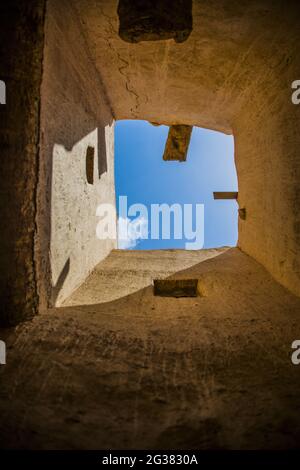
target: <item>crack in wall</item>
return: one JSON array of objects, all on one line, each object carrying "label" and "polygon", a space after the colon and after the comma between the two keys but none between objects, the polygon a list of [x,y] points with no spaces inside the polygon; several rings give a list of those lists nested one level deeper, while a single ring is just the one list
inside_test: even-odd
[{"label": "crack in wall", "polygon": [[107,21],[108,26],[110,31],[106,31],[108,35],[105,40],[109,48],[117,57],[117,59],[126,65],[117,66],[119,73],[124,77],[125,81],[125,86],[126,90],[134,96],[135,104],[135,109],[131,108],[130,110],[134,117],[134,118],[138,118],[138,111],[140,107],[140,97],[133,88],[131,81],[128,75],[123,71],[131,67],[128,61],[122,57],[118,50],[113,46],[110,40],[114,34],[118,39],[118,33],[114,27],[112,23],[114,19],[104,13],[103,8],[100,9],[102,15]]},{"label": "crack in wall", "polygon": [[88,58],[91,64],[95,71],[98,78],[98,82],[103,95],[105,99],[106,104],[109,109],[112,116],[114,120],[116,119],[114,110],[106,87],[104,81],[98,68],[95,64],[95,61],[92,55],[88,44],[89,42],[86,35],[84,26],[80,20],[81,16],[75,4],[70,3],[70,7],[73,8],[74,16],[76,19],[78,24],[80,35],[81,33],[82,38]]}]

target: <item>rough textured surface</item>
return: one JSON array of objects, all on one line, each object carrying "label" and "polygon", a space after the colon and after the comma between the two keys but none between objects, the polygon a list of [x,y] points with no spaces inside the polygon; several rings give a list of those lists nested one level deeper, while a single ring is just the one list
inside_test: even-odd
[{"label": "rough textured surface", "polygon": [[[264,265],[275,278],[296,294],[300,295],[300,168],[298,155],[300,140],[300,106],[293,105],[291,99],[291,83],[299,77],[300,61],[298,50],[300,31],[297,20],[300,14],[299,0],[282,1],[260,0],[253,2],[246,0],[193,0],[193,31],[182,45],[171,40],[142,42],[137,44],[125,43],[119,36],[118,1],[112,0],[47,0],[46,20],[47,43],[44,50],[45,73],[42,88],[42,116],[39,122],[40,86],[42,70],[44,2],[39,0],[28,2],[13,0],[1,3],[1,79],[7,83],[7,105],[1,107],[1,217],[4,222],[1,234],[1,323],[15,322],[33,315],[40,295],[40,310],[56,298],[68,269],[68,257],[58,268],[52,280],[50,253],[52,194],[52,160],[54,147],[60,150],[60,155],[82,152],[87,141],[79,148],[74,146],[98,127],[98,175],[105,173],[105,158],[99,156],[104,146],[107,125],[111,132],[112,116],[118,119],[145,119],[153,123],[198,125],[234,134],[240,208],[247,208],[247,219],[239,219],[239,247]],[[89,270],[85,269],[69,286],[75,287]],[[39,123],[41,151],[38,159]],[[108,253],[109,247],[103,243],[102,253]],[[85,268],[93,266],[89,257]]]},{"label": "rough textured surface", "polygon": [[0,325],[13,324],[35,315],[38,301],[35,274],[34,239],[35,235],[36,199],[36,189],[38,174],[38,151],[40,88],[42,72],[43,39],[44,27],[44,1],[40,0],[26,1],[18,0],[0,1],[0,48],[1,78],[6,84],[6,105],[0,105],[0,209],[1,219],[0,242]]},{"label": "rough textured surface", "polygon": [[132,251],[116,250],[95,268],[91,275],[86,280],[64,303],[64,306],[74,306],[83,304],[87,305],[92,304],[104,303],[125,297],[151,285],[154,279],[163,279],[168,278],[174,274],[195,264],[216,256],[224,252],[227,248],[194,251],[174,251],[170,250],[146,251],[136,252]]},{"label": "rough textured surface", "polygon": [[90,1],[74,0],[86,34],[92,57],[103,78],[116,119],[141,119],[170,125],[183,123],[205,127],[233,134],[235,138],[235,157],[238,176],[240,205],[247,208],[247,220],[239,220],[239,246],[260,262],[281,282],[295,293],[300,294],[300,193],[299,189],[300,173],[299,157],[300,137],[300,107],[291,103],[291,83],[299,78],[300,62],[299,48],[300,32],[298,21],[300,14],[300,4],[298,0],[292,0],[288,2],[268,0],[193,0],[193,30],[187,41],[177,45],[173,40],[127,44],[118,36],[117,0],[106,0]]},{"label": "rough textured surface", "polygon": [[[106,268],[97,267],[98,283],[89,287],[95,298],[94,305],[85,305],[84,290],[77,299],[82,305],[56,309],[1,335],[8,343],[7,365],[0,368],[0,439],[2,447],[37,448],[107,448],[173,448],[177,449],[236,448],[298,448],[300,440],[299,395],[300,379],[299,368],[291,364],[291,344],[297,335],[299,322],[300,300],[274,281],[262,267],[237,249],[233,249],[199,264],[199,255],[195,253],[195,265],[187,252],[157,252],[153,258],[153,252],[114,252],[105,260]],[[176,266],[191,266],[172,276],[198,278],[204,297],[177,299],[153,296],[152,286],[140,288],[139,279],[167,264],[166,258]],[[119,279],[129,286],[128,293],[115,300],[97,303],[98,289],[102,289],[105,273],[112,293],[120,290]],[[130,290],[136,283],[136,291]]]},{"label": "rough textured surface", "polygon": [[[38,236],[36,247],[41,311],[45,308],[48,302],[53,305],[61,303],[86,277],[100,260],[104,258],[115,245],[115,241],[97,239],[96,234],[97,221],[96,208],[102,203],[115,204],[114,177],[114,135],[112,114],[98,73],[90,57],[83,32],[71,2],[67,0],[50,0],[47,6],[47,10],[41,105],[41,128],[40,161],[38,200]],[[94,184],[89,184],[87,179],[86,156],[89,147],[94,148],[93,171]]]},{"label": "rough textured surface", "polygon": [[180,125],[174,125],[170,127],[166,144],[163,157],[164,161],[170,161],[174,160],[181,161],[186,161],[192,130],[192,126]]},{"label": "rough textured surface", "polygon": [[164,40],[173,38],[178,43],[185,41],[190,35],[192,28],[192,0],[176,0],[176,3],[172,0],[119,0],[118,8],[119,22],[120,20],[119,33],[120,37],[124,40],[131,43],[136,43],[142,41]]},{"label": "rough textured surface", "polygon": [[[30,317],[36,310],[38,286],[41,310],[48,300],[61,302],[98,260],[88,250],[94,243],[84,224],[83,241],[75,229],[82,219],[70,208],[70,193],[63,197],[66,188],[75,189],[76,207],[81,207],[78,197],[86,182],[85,153],[89,145],[98,150],[94,175],[105,179],[105,159],[99,157],[107,142],[112,155],[112,119],[145,119],[154,123],[198,125],[234,134],[240,208],[247,208],[247,218],[239,220],[239,244],[251,257],[234,248],[216,256],[217,251],[193,253],[112,252],[63,305],[13,329],[1,330],[1,339],[7,342],[7,364],[0,367],[0,443],[5,448],[246,448],[296,448],[300,441],[299,395],[300,379],[299,369],[291,363],[291,343],[298,338],[300,300],[272,278],[261,264],[295,294],[300,294],[300,167],[299,163],[300,107],[291,103],[291,83],[299,77],[300,1],[246,0],[193,0],[193,32],[182,45],[172,40],[127,44],[118,36],[117,0],[47,0],[40,139],[41,151],[38,159],[40,84],[42,74],[43,2],[1,2],[1,60],[7,85],[7,104],[1,111],[1,322],[12,323]],[[176,279],[197,278],[201,297],[180,299],[154,296],[151,281],[159,275]],[[106,181],[101,198],[112,197],[112,185]],[[65,219],[71,223],[71,238],[66,241]],[[101,258],[111,247],[102,243],[97,254]],[[66,245],[77,255],[69,260]],[[85,194],[85,203],[97,200]]]}]

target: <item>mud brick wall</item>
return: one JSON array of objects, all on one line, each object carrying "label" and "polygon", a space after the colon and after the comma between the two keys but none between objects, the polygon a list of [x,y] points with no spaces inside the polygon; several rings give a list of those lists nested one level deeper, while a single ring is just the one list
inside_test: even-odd
[{"label": "mud brick wall", "polygon": [[1,219],[0,242],[0,325],[11,325],[34,315],[38,301],[36,288],[34,250],[36,206],[36,196],[38,165],[40,88],[42,71],[43,39],[43,31],[45,4],[44,0],[23,1],[18,0],[0,3],[0,79],[6,83],[6,105],[0,105],[0,209]]}]

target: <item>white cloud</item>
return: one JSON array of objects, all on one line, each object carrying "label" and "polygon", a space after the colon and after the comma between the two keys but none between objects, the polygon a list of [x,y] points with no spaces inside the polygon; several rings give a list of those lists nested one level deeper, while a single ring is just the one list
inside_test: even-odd
[{"label": "white cloud", "polygon": [[141,239],[148,239],[148,220],[143,217],[138,217],[135,219],[131,220],[128,218],[119,217],[118,222],[118,249],[131,249],[137,246]]}]

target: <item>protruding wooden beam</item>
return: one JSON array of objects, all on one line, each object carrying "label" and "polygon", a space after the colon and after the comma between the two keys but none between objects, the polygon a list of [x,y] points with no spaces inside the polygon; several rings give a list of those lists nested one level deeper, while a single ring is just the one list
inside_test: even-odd
[{"label": "protruding wooden beam", "polygon": [[239,208],[238,211],[240,219],[245,220],[246,220],[246,208]]},{"label": "protruding wooden beam", "polygon": [[190,140],[191,135],[193,126],[185,125],[172,125],[169,130],[169,132],[163,156],[163,160],[168,161],[186,161]]},{"label": "protruding wooden beam", "polygon": [[238,192],[213,192],[214,199],[217,200],[236,200],[238,197]]}]

